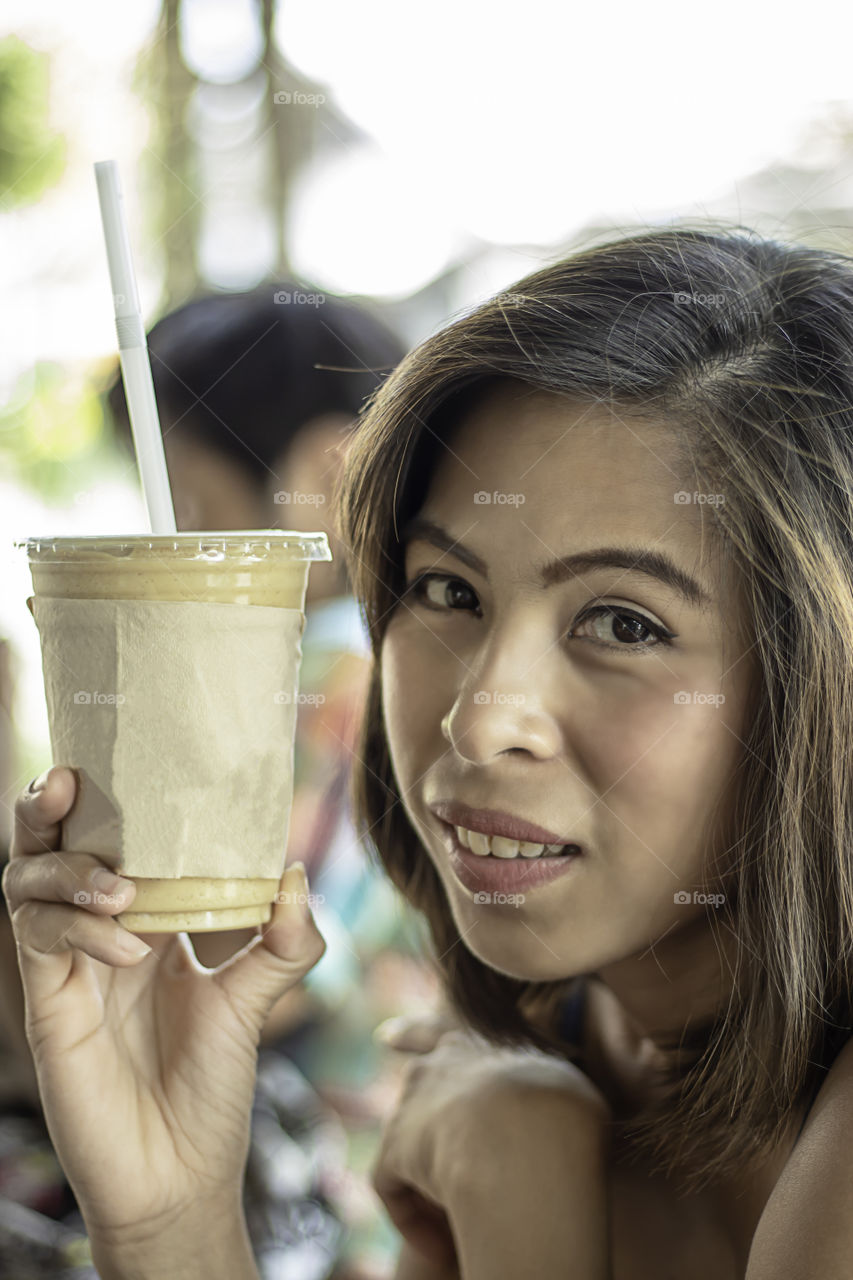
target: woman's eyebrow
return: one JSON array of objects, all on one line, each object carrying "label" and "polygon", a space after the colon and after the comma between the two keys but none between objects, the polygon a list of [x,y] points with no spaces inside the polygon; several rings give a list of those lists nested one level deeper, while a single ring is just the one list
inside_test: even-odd
[{"label": "woman's eyebrow", "polygon": [[[653,578],[672,588],[692,606],[699,609],[712,609],[715,604],[714,598],[696,579],[664,553],[651,548],[633,547],[605,547],[579,552],[552,560],[538,568],[543,588],[550,587],[578,574],[598,568],[621,568],[630,573]],[[402,547],[415,540],[425,541],[445,552],[450,553],[479,573],[488,581],[488,572],[484,561],[434,521],[415,516],[405,525],[400,538]]]}]

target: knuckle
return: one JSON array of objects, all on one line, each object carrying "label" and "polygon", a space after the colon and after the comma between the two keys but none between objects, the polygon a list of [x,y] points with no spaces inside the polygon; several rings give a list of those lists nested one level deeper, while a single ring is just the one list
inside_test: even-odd
[{"label": "knuckle", "polygon": [[428,1067],[423,1056],[419,1056],[408,1059],[403,1065],[401,1074],[404,1086],[407,1088],[418,1083],[428,1071]]},{"label": "knuckle", "polygon": [[31,929],[33,922],[39,914],[39,906],[33,898],[26,898],[15,906],[11,914],[13,925],[16,931],[27,931]]},{"label": "knuckle", "polygon": [[[44,786],[40,787],[39,790],[32,790],[34,783],[40,779],[33,778],[30,783],[19,792],[16,802],[16,809],[25,814],[33,811],[34,806],[37,806],[39,799],[44,793]],[[44,779],[44,773],[41,778]]]},{"label": "knuckle", "polygon": [[446,1050],[471,1050],[473,1043],[471,1032],[454,1025],[444,1030],[438,1029],[438,1037],[442,1046]]},{"label": "knuckle", "polygon": [[326,952],[327,944],[322,935],[315,931],[314,935],[310,937],[302,952],[298,963],[301,970],[306,972],[315,966]]},{"label": "knuckle", "polygon": [[28,788],[24,788],[18,793],[15,803],[15,812],[17,817],[22,817],[29,808],[33,795]]},{"label": "knuckle", "polygon": [[0,878],[0,886],[3,894],[8,904],[14,896],[14,892],[15,886],[19,873],[17,864],[9,861],[6,865]]},{"label": "knuckle", "polygon": [[69,888],[63,892],[63,897],[73,905],[91,909],[100,905],[101,901],[106,895],[97,898],[91,887],[87,887],[89,882],[85,877],[76,876]]},{"label": "knuckle", "polygon": [[570,1079],[556,1077],[552,1080],[524,1081],[517,1093],[526,1108],[541,1108],[547,1115],[555,1103],[576,1125],[605,1122],[610,1116],[610,1107],[603,1094],[589,1078],[579,1072]]}]

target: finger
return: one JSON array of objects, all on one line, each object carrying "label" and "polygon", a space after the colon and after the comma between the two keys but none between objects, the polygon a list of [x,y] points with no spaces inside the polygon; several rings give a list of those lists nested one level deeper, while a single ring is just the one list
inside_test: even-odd
[{"label": "finger", "polygon": [[55,977],[58,973],[57,962],[62,961],[61,970],[67,973],[67,952],[76,949],[106,964],[123,966],[135,963],[152,950],[142,940],[122,927],[116,920],[96,916],[80,907],[28,899],[17,908],[12,918],[24,984],[28,994],[39,995],[48,990],[53,993]]},{"label": "finger", "polygon": [[28,899],[67,903],[83,907],[96,914],[115,914],[128,906],[135,895],[136,887],[133,882],[118,875],[92,854],[59,850],[17,858],[6,866],[2,879],[2,888],[10,913]]},{"label": "finger", "polygon": [[10,859],[33,853],[38,853],[59,848],[61,833],[61,822],[71,809],[77,794],[77,779],[73,770],[63,766],[51,767],[16,799],[14,831],[10,852]]},{"label": "finger", "polygon": [[412,1248],[435,1265],[446,1268],[458,1265],[455,1243],[448,1217],[442,1206],[434,1203],[413,1187],[402,1182],[395,1176],[384,1170],[374,1169],[370,1180],[395,1227]]},{"label": "finger", "polygon": [[372,1035],[375,1041],[400,1052],[425,1053],[432,1051],[442,1036],[457,1027],[457,1021],[444,1014],[438,1014],[419,1017],[392,1017],[379,1024]]},{"label": "finger", "polygon": [[262,926],[262,933],[228,961],[213,971],[214,978],[240,1013],[259,1031],[276,1001],[299,981],[319,960],[325,952],[326,944],[316,925],[309,904],[308,883],[302,863],[296,863],[283,874],[270,921]]}]

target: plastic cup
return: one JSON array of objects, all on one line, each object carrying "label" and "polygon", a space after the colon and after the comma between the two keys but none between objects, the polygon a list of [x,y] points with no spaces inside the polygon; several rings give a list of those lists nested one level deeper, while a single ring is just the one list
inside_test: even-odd
[{"label": "plastic cup", "polygon": [[[230,531],[159,535],[32,538],[20,544],[27,552],[36,596],[58,599],[161,601],[276,607],[303,611],[310,562],[332,559],[325,534],[288,531]],[[269,921],[280,878],[174,877],[150,878],[127,875],[137,886],[132,908],[118,917],[127,928],[137,932],[167,932],[238,929]],[[140,760],[140,787],[144,787],[144,760]],[[86,760],[74,759],[73,767],[85,767]],[[164,743],[168,741],[168,725],[163,726]]]}]

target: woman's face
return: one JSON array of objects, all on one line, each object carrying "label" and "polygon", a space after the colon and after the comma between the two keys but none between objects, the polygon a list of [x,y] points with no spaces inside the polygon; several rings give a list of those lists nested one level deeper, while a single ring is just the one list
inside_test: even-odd
[{"label": "woman's face", "polygon": [[[718,562],[702,502],[675,497],[692,488],[672,467],[673,439],[668,431],[502,380],[481,398],[443,449],[419,517],[445,531],[447,546],[437,545],[424,527],[405,536],[406,584],[425,572],[433,576],[394,610],[381,652],[385,725],[403,805],[442,881],[460,936],[483,963],[519,979],[546,980],[596,971],[645,951],[658,940],[707,932],[709,905],[699,894],[715,854],[714,808],[725,816],[733,775],[741,758],[746,699],[754,676],[725,562]],[[444,801],[509,814],[580,845],[581,854],[506,858],[460,854],[454,829],[432,810]],[[636,568],[644,550],[665,557],[705,595],[704,601]],[[541,577],[545,564],[603,548],[632,548],[626,565],[566,566]],[[562,873],[537,883],[545,861],[559,861]],[[513,881],[501,894],[492,883],[495,874]]]}]

